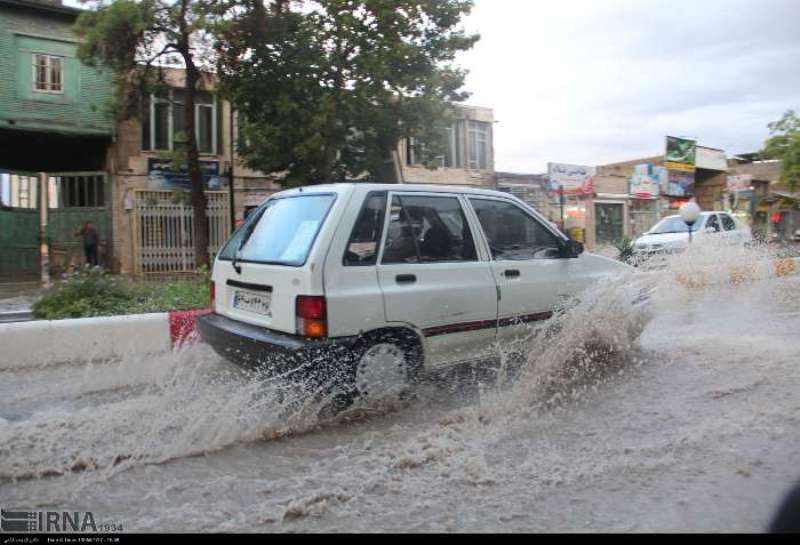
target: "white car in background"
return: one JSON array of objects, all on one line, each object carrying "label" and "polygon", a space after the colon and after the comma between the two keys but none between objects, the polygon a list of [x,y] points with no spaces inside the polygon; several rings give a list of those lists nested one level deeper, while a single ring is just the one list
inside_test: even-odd
[{"label": "white car in background", "polygon": [[[634,241],[633,248],[635,262],[641,262],[652,256],[683,252],[689,246],[689,228],[679,215],[673,215],[664,218],[640,237]],[[698,219],[692,227],[692,238],[704,239],[711,236],[723,242],[734,245],[743,245],[752,242],[752,234],[751,229],[726,212],[718,211],[701,212]]]}]

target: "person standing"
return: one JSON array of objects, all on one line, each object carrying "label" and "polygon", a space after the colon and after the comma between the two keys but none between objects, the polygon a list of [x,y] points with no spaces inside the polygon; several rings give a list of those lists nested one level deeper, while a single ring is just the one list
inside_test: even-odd
[{"label": "person standing", "polygon": [[98,266],[98,253],[99,235],[94,225],[91,221],[87,221],[79,231],[76,236],[81,236],[86,262],[91,267]]}]

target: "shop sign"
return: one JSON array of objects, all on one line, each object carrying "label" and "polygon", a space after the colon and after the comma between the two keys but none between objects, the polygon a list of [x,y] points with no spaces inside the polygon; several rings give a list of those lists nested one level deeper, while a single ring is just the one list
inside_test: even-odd
[{"label": "shop sign", "polygon": [[752,174],[744,174],[742,175],[736,175],[728,176],[726,187],[729,192],[744,191],[753,189],[752,184]]},{"label": "shop sign", "polygon": [[663,194],[675,197],[685,197],[693,194],[694,178],[694,172],[688,172],[669,170],[666,181],[666,188],[662,188]]},{"label": "shop sign", "polygon": [[655,166],[649,163],[635,165],[634,172],[630,180],[630,193],[634,198],[641,199],[652,199],[658,197],[661,188],[668,184],[668,171],[663,167]]},{"label": "shop sign", "polygon": [[727,163],[727,159],[724,151],[700,146],[696,146],[695,167],[704,169],[722,171],[727,171],[728,167]]},{"label": "shop sign", "polygon": [[672,171],[689,172],[693,173],[695,170],[696,148],[696,141],[692,140],[668,136],[666,138],[666,150],[664,162],[664,167]]},{"label": "shop sign", "polygon": [[557,192],[562,191],[566,195],[591,195],[594,191],[594,184],[595,170],[593,167],[555,163],[548,163],[548,177],[551,191]]},{"label": "shop sign", "polygon": [[[168,159],[150,158],[148,161],[148,184],[151,189],[164,189],[173,190],[178,189],[191,190],[191,183],[187,166],[184,162],[177,171],[173,169],[173,162]],[[200,167],[206,189],[211,190],[217,190],[221,189],[221,183],[219,173],[219,161],[200,161]]]}]

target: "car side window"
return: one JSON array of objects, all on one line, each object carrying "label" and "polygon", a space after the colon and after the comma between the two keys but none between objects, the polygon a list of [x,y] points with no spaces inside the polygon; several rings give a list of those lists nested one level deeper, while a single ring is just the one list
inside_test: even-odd
[{"label": "car side window", "polygon": [[454,197],[395,195],[392,199],[391,214],[382,263],[421,263],[463,261],[477,261],[477,255],[472,234],[458,199]]},{"label": "car side window", "polygon": [[374,265],[377,259],[378,249],[383,229],[385,215],[387,192],[370,192],[366,197],[350,237],[344,258],[344,266]]},{"label": "car side window", "polygon": [[719,232],[721,229],[716,214],[711,214],[708,218],[705,225],[705,229],[710,229],[708,228],[714,229],[715,232]]},{"label": "car side window", "polygon": [[471,203],[477,215],[490,247],[493,258],[497,260],[521,260],[557,258],[561,256],[561,244],[558,238],[537,220],[512,203],[486,199],[470,198]]},{"label": "car side window", "polygon": [[734,220],[727,214],[722,214],[720,215],[722,222],[723,226],[726,231],[732,231],[736,229],[736,225]]}]

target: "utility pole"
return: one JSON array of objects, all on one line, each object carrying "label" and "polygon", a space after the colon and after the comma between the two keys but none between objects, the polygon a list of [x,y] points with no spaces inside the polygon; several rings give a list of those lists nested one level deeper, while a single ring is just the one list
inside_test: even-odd
[{"label": "utility pole", "polygon": [[47,288],[51,286],[49,270],[49,246],[47,233],[48,217],[48,177],[47,173],[41,172],[39,175],[39,195],[40,217],[40,259],[41,279],[42,287]]},{"label": "utility pole", "polygon": [[234,172],[235,156],[234,133],[234,119],[233,104],[229,101],[229,147],[230,158],[229,169],[229,197],[230,219],[230,234],[234,232],[236,227],[234,197]]},{"label": "utility pole", "polygon": [[559,187],[560,216],[561,226],[562,231],[566,234],[565,221],[564,209],[565,201],[563,183]]}]

